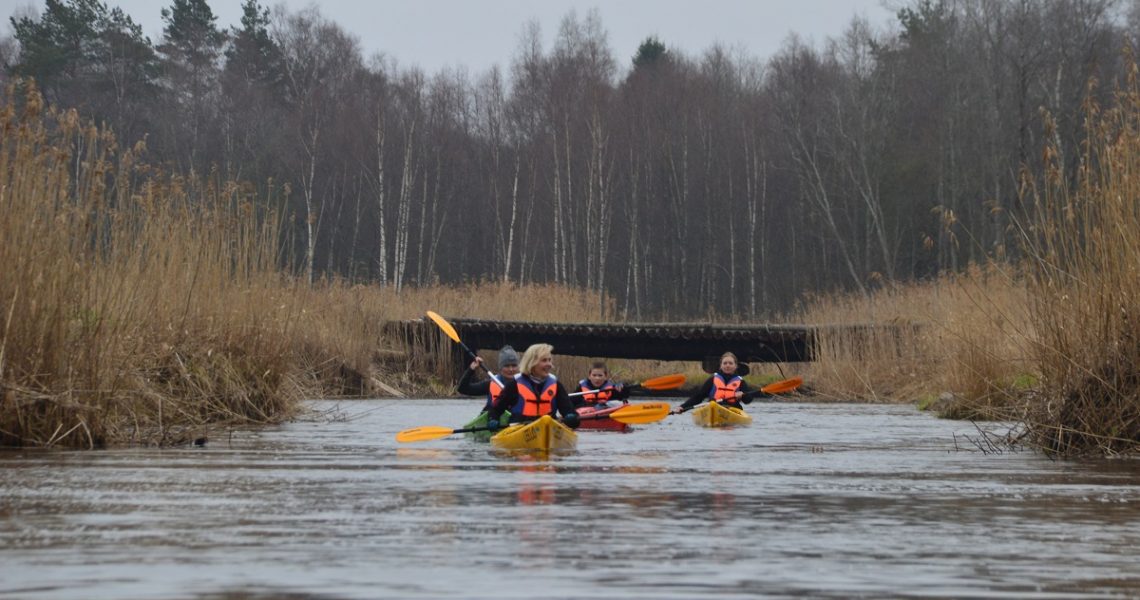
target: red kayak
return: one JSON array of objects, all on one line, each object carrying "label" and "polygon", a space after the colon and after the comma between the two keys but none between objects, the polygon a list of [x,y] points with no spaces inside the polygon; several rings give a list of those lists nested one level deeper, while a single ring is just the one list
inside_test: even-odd
[{"label": "red kayak", "polygon": [[589,415],[595,418],[585,419],[581,419],[578,429],[588,429],[618,431],[628,431],[631,425],[607,418],[596,418],[596,416],[607,415],[629,405],[623,404],[611,407],[597,408],[590,406],[584,406],[576,409],[580,418]]}]

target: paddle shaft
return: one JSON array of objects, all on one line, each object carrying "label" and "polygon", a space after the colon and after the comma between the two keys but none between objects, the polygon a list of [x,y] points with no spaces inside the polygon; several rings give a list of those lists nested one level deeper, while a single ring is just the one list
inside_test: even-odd
[{"label": "paddle shaft", "polygon": [[[767,385],[759,389],[745,392],[739,400],[742,404],[746,400],[751,400],[757,397],[774,397],[776,394],[765,390],[774,389],[780,391],[790,391],[798,387],[803,380],[797,377]],[[686,412],[700,405],[698,404],[686,408],[682,408],[678,414]]]},{"label": "paddle shaft", "polygon": [[[452,430],[451,434],[465,433],[469,432],[499,430],[507,426],[503,426],[492,428],[489,426],[481,426],[479,427],[465,428]],[[597,419],[610,418],[611,414],[607,414],[603,415],[593,415],[579,416],[579,420],[593,420]],[[559,422],[565,423],[564,416],[563,419],[559,419]]]}]

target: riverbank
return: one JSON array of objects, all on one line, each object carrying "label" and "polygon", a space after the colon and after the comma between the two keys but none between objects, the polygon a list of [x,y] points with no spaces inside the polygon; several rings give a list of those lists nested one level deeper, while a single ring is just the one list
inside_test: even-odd
[{"label": "riverbank", "polygon": [[[447,363],[451,343],[440,334],[435,353],[412,353],[380,331],[385,321],[420,318],[427,309],[455,317],[573,322],[614,319],[618,309],[599,293],[552,285],[517,285],[491,282],[399,289],[306,279],[280,270],[283,223],[277,209],[290,191],[270,188],[265,197],[244,184],[167,173],[141,161],[146,146],[120,147],[110,133],[82,123],[76,112],[48,113],[34,90],[18,102],[10,95],[0,116],[0,240],[0,319],[0,446],[95,448],[120,445],[178,445],[208,436],[211,430],[291,419],[305,398],[452,395],[457,365]],[[1140,313],[1140,184],[1123,175],[1140,169],[1140,93],[1134,93],[1091,131],[1082,179],[1072,190],[1056,176],[1060,169],[1025,179],[1026,237],[1018,267],[1004,255],[929,282],[883,282],[872,292],[810,299],[784,322],[908,324],[916,335],[824,339],[814,364],[753,366],[756,383],[802,375],[817,400],[921,403],[955,418],[989,418],[1024,423],[1030,444],[1062,455],[1134,453],[1140,438],[1140,326],[1132,315]],[[682,371],[694,385],[705,377],[699,366],[613,360],[614,378],[632,381]],[[568,380],[586,373],[589,359],[559,357],[559,372]],[[711,318],[726,324],[743,320],[725,314]]]}]

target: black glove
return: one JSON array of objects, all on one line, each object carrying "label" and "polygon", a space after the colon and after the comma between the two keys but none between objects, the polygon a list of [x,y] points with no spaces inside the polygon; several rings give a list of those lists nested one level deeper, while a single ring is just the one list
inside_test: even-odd
[{"label": "black glove", "polygon": [[579,428],[580,420],[579,416],[577,412],[571,411],[573,412],[568,413],[563,416],[563,423],[567,426],[573,429]]},{"label": "black glove", "polygon": [[500,428],[500,422],[496,419],[488,418],[487,422],[487,426],[489,430],[496,430]]}]

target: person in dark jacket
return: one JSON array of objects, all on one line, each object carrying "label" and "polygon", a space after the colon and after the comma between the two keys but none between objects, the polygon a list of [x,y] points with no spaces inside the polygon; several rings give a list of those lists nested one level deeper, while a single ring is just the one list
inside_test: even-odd
[{"label": "person in dark jacket", "polygon": [[467,371],[465,371],[458,384],[458,393],[473,396],[486,396],[486,401],[482,411],[487,411],[498,397],[504,385],[508,382],[513,380],[515,375],[519,372],[519,355],[509,344],[500,349],[498,356],[498,373],[485,380],[475,381],[475,377],[482,368],[483,362],[482,357],[477,357],[471,362]]},{"label": "person in dark jacket", "polygon": [[742,409],[742,403],[746,404],[752,401],[751,397],[745,398],[745,393],[752,391],[743,378],[736,374],[738,363],[737,358],[732,352],[727,352],[721,356],[720,366],[717,371],[713,373],[691,397],[682,404],[673,408],[672,413],[678,414],[693,408],[706,400],[718,402],[725,406]]},{"label": "person in dark jacket", "polygon": [[556,412],[562,415],[564,423],[571,427],[578,427],[578,416],[564,386],[551,372],[553,368],[553,347],[548,344],[534,344],[527,348],[520,361],[519,372],[512,381],[506,382],[499,396],[488,412],[488,427],[497,428],[502,414],[510,410],[512,423],[533,421],[546,414],[553,416]]}]

